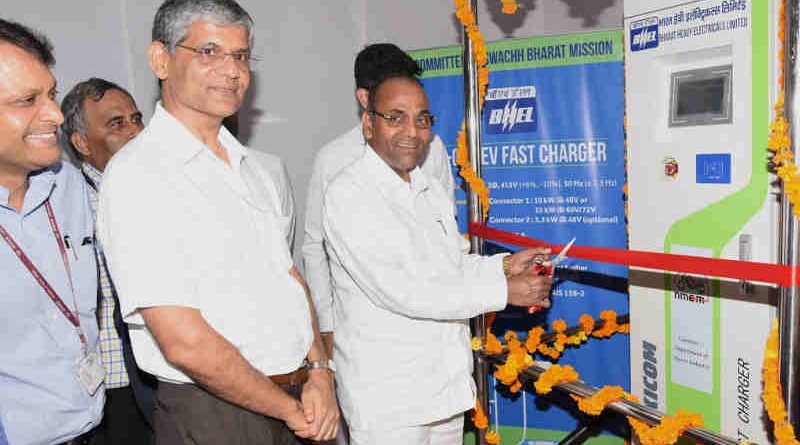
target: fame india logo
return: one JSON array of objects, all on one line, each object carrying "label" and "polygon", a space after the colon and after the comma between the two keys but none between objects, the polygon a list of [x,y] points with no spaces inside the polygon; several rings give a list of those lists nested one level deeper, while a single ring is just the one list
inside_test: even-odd
[{"label": "fame india logo", "polygon": [[537,117],[536,86],[524,86],[497,88],[491,88],[487,91],[486,100],[487,117],[486,132],[490,134],[530,133],[537,131]]}]

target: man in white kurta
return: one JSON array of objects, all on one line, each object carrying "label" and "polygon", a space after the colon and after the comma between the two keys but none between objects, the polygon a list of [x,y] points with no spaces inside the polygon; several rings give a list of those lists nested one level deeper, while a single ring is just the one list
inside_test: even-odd
[{"label": "man in white kurta", "polygon": [[509,256],[485,257],[467,254],[467,243],[459,233],[448,193],[440,184],[421,172],[417,160],[430,140],[431,118],[425,93],[414,77],[398,77],[386,79],[370,93],[370,108],[363,118],[364,132],[369,144],[363,155],[333,179],[325,192],[323,222],[325,239],[330,247],[332,277],[335,294],[335,319],[334,354],[338,365],[337,379],[341,408],[349,426],[352,444],[461,444],[464,412],[475,404],[475,386],[472,376],[472,358],[467,319],[482,313],[502,309],[508,305],[546,305],[552,279],[523,273],[507,278],[502,264],[506,261],[511,272],[520,272],[529,261],[546,250],[528,250]]},{"label": "man in white kurta", "polygon": [[[361,157],[368,148],[363,135],[361,123],[322,147],[316,155],[307,192],[304,236],[302,250],[306,277],[315,307],[320,331],[326,344],[330,348],[330,339],[335,330],[333,313],[334,297],[331,282],[329,261],[324,242],[322,223],[322,205],[324,192],[331,180],[346,167]],[[354,74],[356,86],[355,96],[362,111],[367,109],[368,92],[387,74],[404,74],[418,77],[422,72],[416,61],[394,44],[379,43],[367,46],[357,55],[354,65]],[[421,171],[442,185],[450,201],[454,206],[454,182],[448,156],[439,136],[434,136],[427,151],[419,160]]]}]

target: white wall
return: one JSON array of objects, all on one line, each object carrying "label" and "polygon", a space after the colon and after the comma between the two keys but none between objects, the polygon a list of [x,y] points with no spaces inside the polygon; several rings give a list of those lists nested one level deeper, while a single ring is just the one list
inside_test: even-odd
[{"label": "white wall", "polygon": [[[478,0],[478,22],[487,42],[507,38],[525,38],[535,36],[622,28],[622,0],[517,0],[519,7],[516,14],[508,15],[501,13],[501,0]],[[391,41],[406,49],[417,49],[461,44],[462,39],[460,26],[454,12],[453,0],[410,0],[400,1],[378,0],[356,0],[362,3],[366,16],[366,38],[371,41]]]},{"label": "white wall", "polygon": [[[392,42],[407,50],[459,44],[461,38],[452,0],[345,0],[279,1],[239,0],[256,22],[255,54],[263,59],[258,67],[245,105],[239,114],[242,140],[255,149],[271,151],[284,159],[294,185],[298,212],[298,240],[302,240],[302,228],[306,187],[314,154],[324,144],[356,123],[356,109],[353,97],[352,63],[356,54],[366,43]],[[148,119],[157,95],[156,81],[145,60],[153,16],[161,0],[5,0],[0,7],[0,17],[22,22],[44,32],[54,43],[57,57],[56,74],[62,94],[77,82],[92,76],[104,77],[130,89]],[[487,40],[620,28],[622,23],[622,0],[519,0],[520,9],[515,16],[500,14],[500,0],[479,0],[479,21]]]}]

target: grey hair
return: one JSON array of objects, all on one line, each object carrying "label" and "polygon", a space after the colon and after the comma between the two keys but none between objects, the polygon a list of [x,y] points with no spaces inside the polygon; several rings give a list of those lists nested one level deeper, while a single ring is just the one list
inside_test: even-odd
[{"label": "grey hair", "polygon": [[62,113],[64,116],[64,121],[61,126],[62,143],[70,149],[72,155],[77,159],[81,159],[81,156],[72,143],[71,138],[72,134],[76,132],[86,134],[87,130],[87,126],[85,114],[85,99],[89,98],[98,103],[104,96],[106,92],[113,89],[118,90],[125,94],[135,103],[135,101],[128,91],[115,83],[102,79],[94,77],[77,84],[68,92],[62,101],[61,106]]},{"label": "grey hair", "polygon": [[242,26],[247,29],[248,41],[252,41],[253,20],[246,10],[233,0],[167,0],[159,8],[155,17],[152,30],[152,40],[161,42],[165,45],[169,53],[173,53],[177,45],[184,41],[188,37],[189,27],[197,20],[207,21],[216,25],[233,26]]}]

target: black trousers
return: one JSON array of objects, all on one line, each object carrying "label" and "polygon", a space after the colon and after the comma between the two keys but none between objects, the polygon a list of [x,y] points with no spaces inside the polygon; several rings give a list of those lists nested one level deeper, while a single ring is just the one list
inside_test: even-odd
[{"label": "black trousers", "polygon": [[128,386],[123,388],[107,389],[102,421],[99,425],[90,431],[59,445],[154,445],[154,436],[152,430],[145,420],[134,398],[133,392]]},{"label": "black trousers", "polygon": [[[155,433],[157,445],[247,445],[251,444],[270,445],[298,445],[302,443],[289,429],[283,421],[249,411],[219,398],[194,385],[159,382],[156,398],[155,417]],[[296,397],[298,388],[290,388]]]},{"label": "black trousers", "polygon": [[106,402],[102,422],[93,432],[93,436],[90,442],[91,445],[152,445],[154,441],[153,431],[147,423],[136,402],[132,389],[127,387],[106,390]]}]

